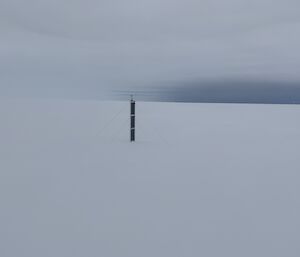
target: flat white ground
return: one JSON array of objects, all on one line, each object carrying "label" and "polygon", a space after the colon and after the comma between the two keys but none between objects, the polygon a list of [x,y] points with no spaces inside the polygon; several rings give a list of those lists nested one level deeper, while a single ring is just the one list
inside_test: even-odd
[{"label": "flat white ground", "polygon": [[160,103],[137,103],[137,143],[129,143],[129,102],[105,102],[42,100],[2,100],[0,107],[0,257],[92,257],[187,257],[191,256],[220,257],[259,257],[300,257],[300,251],[300,118],[300,106],[274,105],[186,104]]}]

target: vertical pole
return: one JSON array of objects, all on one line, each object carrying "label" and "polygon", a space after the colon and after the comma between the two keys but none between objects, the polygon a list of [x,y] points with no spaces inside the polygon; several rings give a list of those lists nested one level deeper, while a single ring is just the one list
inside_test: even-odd
[{"label": "vertical pole", "polygon": [[130,117],[131,122],[130,123],[130,141],[133,142],[135,141],[135,101],[134,101],[132,96],[131,95],[131,100],[130,104],[131,108]]}]

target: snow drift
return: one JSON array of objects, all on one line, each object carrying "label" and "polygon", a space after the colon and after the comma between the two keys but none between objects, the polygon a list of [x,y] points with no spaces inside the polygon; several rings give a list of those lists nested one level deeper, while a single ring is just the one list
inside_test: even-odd
[{"label": "snow drift", "polygon": [[299,256],[300,206],[300,167],[298,150],[300,145],[300,107],[296,106],[146,103],[137,102],[137,143],[129,143],[129,103],[125,102],[2,100],[0,104],[0,159],[0,228],[0,256],[54,256],[58,257],[101,256],[111,257],[124,256],[148,257],[157,256],[273,256]]}]

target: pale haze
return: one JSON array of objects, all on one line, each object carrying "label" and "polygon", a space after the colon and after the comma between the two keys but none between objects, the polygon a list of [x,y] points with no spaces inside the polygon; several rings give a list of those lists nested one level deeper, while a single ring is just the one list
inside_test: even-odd
[{"label": "pale haze", "polygon": [[102,98],[107,93],[120,90],[127,92],[141,88],[149,90],[154,87],[169,88],[175,86],[184,87],[186,83],[198,82],[201,87],[202,81],[230,81],[234,80],[241,81],[279,81],[283,86],[287,83],[299,84],[300,46],[299,1],[290,0],[286,1],[267,0],[183,1],[156,0],[150,1],[141,0],[137,1],[85,1],[81,0],[73,1],[32,1],[1,0],[0,5],[0,65],[1,69],[0,84],[0,95],[76,98]]}]

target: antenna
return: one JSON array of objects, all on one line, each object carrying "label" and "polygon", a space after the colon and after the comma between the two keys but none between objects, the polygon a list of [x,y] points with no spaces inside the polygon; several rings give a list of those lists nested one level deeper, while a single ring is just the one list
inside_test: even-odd
[{"label": "antenna", "polygon": [[131,119],[130,126],[130,141],[133,142],[135,141],[135,102],[133,98],[133,95],[131,95],[130,108],[131,106],[130,111],[130,121]]}]

